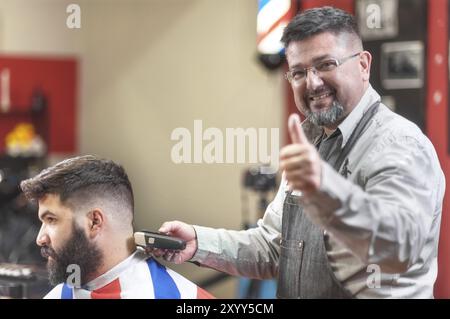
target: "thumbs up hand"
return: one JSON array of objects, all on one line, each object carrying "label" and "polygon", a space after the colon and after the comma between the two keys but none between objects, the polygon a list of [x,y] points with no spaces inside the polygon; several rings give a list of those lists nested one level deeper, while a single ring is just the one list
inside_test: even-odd
[{"label": "thumbs up hand", "polygon": [[288,125],[290,136],[292,140],[292,144],[283,147],[280,152],[280,169],[284,170],[286,178],[288,182],[288,187],[292,190],[298,190],[307,196],[315,192],[320,188],[321,180],[321,159],[315,147],[308,141],[304,132],[300,124],[300,117],[296,114],[291,114],[289,118]]}]

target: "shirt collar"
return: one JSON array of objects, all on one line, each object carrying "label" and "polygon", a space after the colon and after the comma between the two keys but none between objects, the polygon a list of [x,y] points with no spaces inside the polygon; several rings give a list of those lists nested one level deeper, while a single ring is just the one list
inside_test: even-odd
[{"label": "shirt collar", "polygon": [[357,105],[344,120],[338,127],[342,135],[342,143],[341,147],[343,148],[354,130],[356,126],[363,116],[366,110],[374,103],[378,100],[380,100],[380,95],[374,90],[369,83],[369,86],[363,95],[361,99]]}]

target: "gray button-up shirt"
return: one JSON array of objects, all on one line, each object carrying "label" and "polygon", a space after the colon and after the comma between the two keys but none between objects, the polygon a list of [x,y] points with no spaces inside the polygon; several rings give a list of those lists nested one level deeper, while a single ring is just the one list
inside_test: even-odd
[{"label": "gray button-up shirt", "polygon": [[[445,188],[445,178],[432,144],[416,125],[389,110],[386,106],[380,104],[380,109],[367,129],[361,136],[348,157],[347,180],[326,163],[322,161],[322,175],[321,188],[314,196],[302,199],[304,210],[311,219],[325,230],[325,243],[330,264],[337,278],[356,298],[432,298],[437,272],[437,257],[439,233],[443,199]],[[283,202],[285,198],[286,182],[282,180],[278,193],[256,228],[243,231],[236,231],[195,226],[198,239],[198,249],[193,259],[201,264],[230,274],[262,279],[277,276]],[[339,126],[342,136],[343,148],[367,108],[381,98],[370,86],[356,107]]]}]

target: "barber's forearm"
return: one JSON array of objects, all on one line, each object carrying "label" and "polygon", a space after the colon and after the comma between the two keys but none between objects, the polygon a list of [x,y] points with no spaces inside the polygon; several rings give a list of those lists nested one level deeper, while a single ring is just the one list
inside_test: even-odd
[{"label": "barber's forearm", "polygon": [[261,279],[273,278],[276,274],[276,266],[278,257],[278,253],[274,251],[268,246],[265,238],[261,234],[261,228],[250,229],[245,231],[237,231],[221,229],[216,229],[199,226],[194,226],[197,233],[198,243],[198,249],[192,260],[199,263],[204,266],[218,270],[233,275]]}]

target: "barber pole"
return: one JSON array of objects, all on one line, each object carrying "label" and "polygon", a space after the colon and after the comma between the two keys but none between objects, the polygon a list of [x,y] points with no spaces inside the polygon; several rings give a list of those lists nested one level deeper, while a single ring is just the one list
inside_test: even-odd
[{"label": "barber pole", "polygon": [[284,29],[297,11],[297,0],[259,0],[258,3],[257,28],[257,49],[260,54],[265,55],[275,55],[284,53],[284,49],[280,40]]}]

